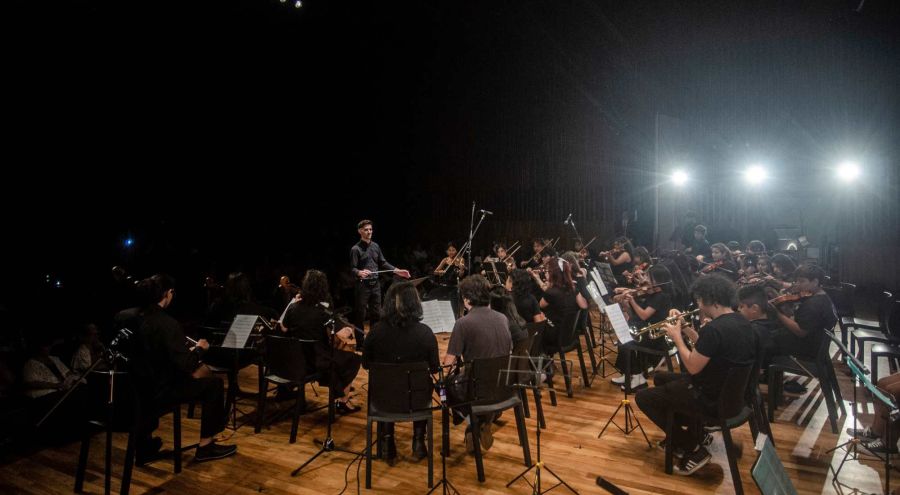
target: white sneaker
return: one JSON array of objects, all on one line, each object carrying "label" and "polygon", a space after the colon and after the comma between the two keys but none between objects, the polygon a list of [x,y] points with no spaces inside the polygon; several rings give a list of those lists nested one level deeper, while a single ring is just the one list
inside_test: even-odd
[{"label": "white sneaker", "polygon": [[[641,373],[636,375],[632,375],[630,379],[630,389],[634,390],[640,387],[643,387],[647,385],[647,381]],[[624,384],[622,388],[624,391]]]},{"label": "white sneaker", "polygon": [[624,383],[625,378],[624,375],[621,375],[621,376],[611,379],[612,384],[623,385]]}]

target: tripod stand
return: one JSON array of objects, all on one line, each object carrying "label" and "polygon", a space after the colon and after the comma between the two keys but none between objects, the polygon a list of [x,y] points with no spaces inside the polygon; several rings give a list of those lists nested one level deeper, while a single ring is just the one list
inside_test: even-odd
[{"label": "tripod stand", "polygon": [[445,376],[443,371],[444,367],[439,367],[439,375],[438,388],[440,401],[441,417],[441,478],[425,495],[433,494],[440,486],[442,495],[456,494],[460,493],[447,478],[446,465],[446,458],[449,454],[449,446],[450,436],[449,432],[450,410],[447,400]]},{"label": "tripod stand", "polygon": [[365,452],[359,452],[336,446],[332,437],[332,428],[335,414],[334,381],[334,356],[335,350],[334,339],[336,339],[337,315],[329,312],[330,318],[324,324],[329,328],[330,342],[327,343],[330,347],[330,359],[327,374],[329,382],[327,425],[326,437],[322,440],[315,439],[314,443],[320,446],[320,450],[298,467],[291,472],[291,476],[295,477],[300,474],[300,471],[324,453],[336,451],[352,454],[358,458],[364,456]]},{"label": "tripod stand", "polygon": [[[627,436],[634,431],[639,429],[647,443],[649,447],[653,447],[634,412],[631,402],[628,398],[629,393],[627,387],[624,391],[624,397],[599,434],[598,439],[602,436],[610,424],[615,426]],[[614,421],[619,412],[624,408],[625,417],[624,428]]]},{"label": "tripod stand", "polygon": [[[532,487],[532,495],[542,495],[561,485],[564,486],[577,495],[579,493],[543,463],[541,456],[541,428],[539,423],[536,428],[536,463],[526,469],[506,484],[507,489],[520,478]],[[534,391],[536,402],[541,400],[541,375],[546,373],[546,368],[553,365],[551,360],[544,364],[543,358],[539,357],[535,360],[529,357],[520,357],[514,356],[510,359],[528,359],[532,371],[527,373],[516,370],[506,370],[509,372],[526,374],[530,378],[524,383],[516,383],[514,387]],[[546,490],[542,490],[542,470],[545,470],[557,480],[556,484]],[[525,476],[534,469],[534,482],[529,481]]]}]

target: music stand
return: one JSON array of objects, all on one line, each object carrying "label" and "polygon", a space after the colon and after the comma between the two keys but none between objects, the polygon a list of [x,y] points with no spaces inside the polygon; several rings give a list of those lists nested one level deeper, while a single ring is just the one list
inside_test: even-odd
[{"label": "music stand", "polygon": [[618,285],[618,283],[611,266],[609,263],[594,261],[594,268],[596,269],[597,273],[601,279],[607,287],[612,287]]},{"label": "music stand", "polygon": [[[634,430],[640,430],[646,441],[648,446],[653,448],[635,413],[628,397],[631,390],[629,379],[631,378],[624,373],[625,385],[623,388],[624,396],[619,405],[610,417],[598,435],[599,439],[611,423],[626,435],[630,435]],[[606,306],[606,314],[607,314],[620,342],[620,346],[632,341],[631,335],[620,306],[616,303]],[[614,421],[617,415],[624,407],[625,417],[624,428]]]},{"label": "music stand", "polygon": [[[605,292],[605,288],[601,280],[599,287],[597,281],[601,278],[594,272],[590,272],[595,279],[588,284],[588,291],[594,301],[598,306],[601,316],[601,321],[599,331],[600,336],[599,343],[595,343],[594,347],[600,347],[599,362],[599,372],[595,369],[591,375],[591,383],[597,375],[604,379],[616,373],[614,371],[606,372],[606,365],[608,364],[615,369],[613,364],[606,355],[607,352],[617,352],[607,347],[606,338],[607,331],[604,331],[604,321],[608,322],[608,317],[604,317],[606,304],[601,289]],[[588,320],[593,330],[589,313]]]},{"label": "music stand", "polygon": [[[500,371],[507,374],[507,384],[509,385],[510,375],[516,376],[512,387],[534,391],[536,402],[541,400],[541,391],[543,387],[541,376],[548,373],[553,364],[553,360],[544,360],[543,356],[532,357],[528,356],[510,356],[509,369]],[[526,469],[506,484],[507,489],[520,478],[532,487],[532,495],[541,495],[550,491],[561,485],[564,486],[577,495],[579,493],[543,463],[541,456],[541,426],[536,424],[536,446],[537,456],[536,463]],[[542,491],[541,470],[545,470],[558,480],[558,483],[547,489]],[[517,360],[528,360],[529,371],[522,371],[512,365]],[[534,469],[535,472],[534,482],[529,481],[525,476]]]},{"label": "music stand", "polygon": [[440,487],[442,495],[449,495],[451,494],[460,495],[460,493],[453,485],[447,477],[446,466],[446,457],[449,456],[449,447],[450,435],[449,431],[450,413],[450,407],[447,401],[446,388],[446,377],[444,373],[444,365],[439,368],[439,376],[437,386],[439,397],[439,407],[441,411],[441,478],[425,495],[431,494]]},{"label": "music stand", "polygon": [[241,367],[241,354],[252,347],[250,337],[256,329],[261,331],[263,327],[272,330],[272,326],[261,315],[253,315],[237,314],[218,348],[222,349],[224,354],[226,349],[234,352],[229,352],[234,359],[231,367],[215,367],[220,371],[224,370],[228,378],[228,386],[226,404],[230,405],[228,415],[230,419],[230,425],[225,426],[234,431],[248,423],[239,425],[237,419],[238,411],[246,417],[247,413],[238,409],[237,400],[241,397],[245,397],[240,392],[238,377]]}]

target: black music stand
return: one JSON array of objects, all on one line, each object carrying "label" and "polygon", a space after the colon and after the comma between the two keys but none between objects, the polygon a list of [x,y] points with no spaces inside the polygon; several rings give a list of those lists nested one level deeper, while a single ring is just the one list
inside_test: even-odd
[{"label": "black music stand", "polygon": [[[354,461],[366,455],[365,452],[359,452],[336,446],[332,437],[332,429],[335,413],[335,401],[333,389],[334,361],[335,346],[334,341],[336,337],[337,325],[336,319],[339,314],[328,311],[330,318],[324,325],[329,328],[330,341],[326,343],[330,349],[330,358],[327,372],[328,388],[328,408],[326,437],[322,440],[315,439],[314,443],[320,446],[320,450],[298,467],[291,472],[291,477],[296,477],[302,469],[311,463],[320,456],[327,452],[338,451],[355,455]],[[302,393],[302,384],[301,389],[300,393]]]},{"label": "black music stand", "polygon": [[[224,371],[228,378],[228,386],[226,402],[229,406],[228,416],[230,420],[226,427],[234,432],[240,427],[246,425],[248,421],[238,425],[237,417],[239,412],[246,417],[247,413],[238,409],[237,400],[245,395],[240,392],[238,377],[241,368],[241,353],[253,349],[251,337],[261,335],[263,327],[270,331],[274,328],[261,315],[237,315],[230,326],[218,348],[222,350],[222,354],[232,354],[233,360],[230,366],[224,367],[213,365],[219,373]],[[244,336],[236,326],[238,319],[243,316],[247,318],[247,322],[250,326],[250,332]],[[251,325],[249,318],[254,318]]]},{"label": "black music stand", "polygon": [[446,388],[446,377],[444,373],[444,366],[439,367],[439,375],[437,385],[439,396],[439,407],[441,411],[441,478],[425,495],[431,494],[440,487],[442,495],[448,495],[452,494],[459,495],[460,493],[453,485],[447,477],[446,466],[446,457],[449,456],[449,446],[450,436],[449,432],[450,412],[450,407],[447,401]]},{"label": "black music stand", "polygon": [[[536,403],[541,400],[541,391],[543,387],[541,380],[542,375],[548,374],[553,364],[553,360],[545,360],[542,355],[535,358],[527,356],[510,356],[510,362],[509,369],[503,370],[507,375],[507,384],[509,380],[509,375],[516,374],[516,379],[512,386],[516,388],[534,390]],[[506,484],[507,489],[519,479],[523,479],[532,489],[532,495],[542,495],[562,485],[577,495],[579,493],[555,473],[541,459],[541,426],[536,423],[536,445],[537,457],[536,462]],[[559,482],[548,489],[542,490],[542,480],[541,473],[544,469]],[[516,369],[513,365],[515,360],[528,359],[530,371],[523,371]],[[535,472],[534,482],[529,481],[525,476],[534,469]]]}]

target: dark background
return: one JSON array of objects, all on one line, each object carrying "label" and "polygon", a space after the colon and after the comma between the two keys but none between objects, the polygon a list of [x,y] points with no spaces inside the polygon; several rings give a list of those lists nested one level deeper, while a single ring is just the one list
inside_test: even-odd
[{"label": "dark background", "polygon": [[[640,241],[653,244],[656,190],[676,163],[686,163],[695,180],[661,216],[696,208],[714,240],[769,238],[775,226],[800,226],[820,248],[830,244],[840,256],[829,268],[843,280],[897,287],[900,280],[898,186],[900,56],[898,2],[833,0],[802,2],[502,1],[360,2],[305,0],[302,8],[267,0],[127,2],[111,1],[34,2],[17,0],[3,3],[5,157],[2,301],[12,312],[39,321],[106,311],[110,266],[120,263],[138,278],[162,269],[176,274],[186,294],[198,293],[203,274],[247,269],[271,286],[282,271],[298,278],[308,266],[334,270],[345,262],[360,217],[376,220],[376,237],[395,263],[398,250],[419,242],[427,246],[466,237],[472,201],[495,213],[480,232],[476,250],[486,249],[492,240],[524,241],[537,236],[571,236],[561,222],[572,211],[582,235],[608,240],[623,210],[637,211]],[[848,187],[835,183],[830,167],[851,156],[865,169],[862,182]],[[760,191],[750,190],[737,175],[748,162],[766,162],[773,177]],[[131,235],[136,244],[126,250],[121,242]]]}]

